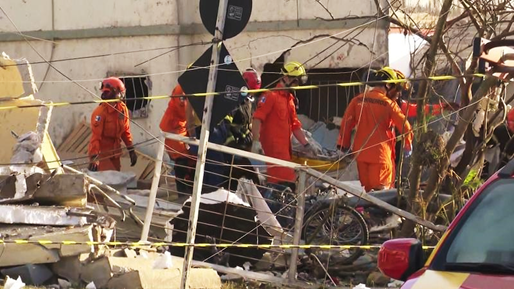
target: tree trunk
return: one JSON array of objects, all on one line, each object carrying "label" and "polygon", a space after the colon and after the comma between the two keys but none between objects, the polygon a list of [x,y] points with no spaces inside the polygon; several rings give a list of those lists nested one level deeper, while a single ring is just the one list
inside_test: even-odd
[{"label": "tree trunk", "polygon": [[[442,36],[449,11],[452,5],[452,0],[444,0],[439,17],[428,53],[424,71],[425,76],[428,77],[433,75],[435,59]],[[413,158],[409,178],[410,190],[408,200],[408,211],[419,215],[419,206],[415,202],[419,192],[421,173],[422,172],[420,152],[415,146],[413,152]],[[419,140],[419,138],[427,129],[425,111],[425,105],[427,104],[427,100],[430,82],[426,80],[421,82],[418,95],[417,96],[417,124],[418,130],[416,133],[415,140]],[[406,222],[404,225],[404,229],[414,229],[414,223],[410,222]],[[405,233],[402,228],[401,236],[410,236],[410,233]]]},{"label": "tree trunk", "polygon": [[[453,134],[447,143],[445,156],[442,158],[440,167],[432,167],[430,170],[430,174],[425,191],[420,199],[420,203],[426,205],[431,201],[442,180],[446,176],[446,172],[449,167],[450,161],[450,157],[458,143],[464,135],[470,123],[475,112],[479,105],[478,101],[489,93],[489,90],[497,84],[497,78],[489,75],[483,82],[477,91],[470,104],[471,104],[464,112],[463,116]],[[401,235],[406,237],[412,235],[415,226],[416,225],[410,222],[406,222],[403,226]],[[420,207],[417,207],[413,210],[420,209]],[[417,212],[408,211],[415,214]]]}]

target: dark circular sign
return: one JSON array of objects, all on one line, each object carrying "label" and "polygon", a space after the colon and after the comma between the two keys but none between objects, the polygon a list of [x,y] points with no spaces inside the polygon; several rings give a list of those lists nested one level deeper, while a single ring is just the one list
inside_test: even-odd
[{"label": "dark circular sign", "polygon": [[[223,40],[231,38],[237,35],[244,30],[250,18],[252,9],[252,0],[228,0],[227,10],[223,36]],[[214,35],[216,26],[219,4],[220,0],[200,0],[200,13],[203,25],[208,30],[210,34]]]}]

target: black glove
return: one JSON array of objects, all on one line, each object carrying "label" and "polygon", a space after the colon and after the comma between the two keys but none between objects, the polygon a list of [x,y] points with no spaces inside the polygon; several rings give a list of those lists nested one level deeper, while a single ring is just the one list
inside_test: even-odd
[{"label": "black glove", "polygon": [[98,169],[99,164],[98,157],[97,155],[93,155],[90,160],[90,162],[88,168],[89,171],[95,171],[95,173]]},{"label": "black glove", "polygon": [[245,136],[244,134],[243,144],[251,145],[253,141],[253,134],[250,132],[248,132]]},{"label": "black glove", "polygon": [[135,151],[133,147],[128,147],[129,154],[131,163],[131,167],[135,166],[137,162],[137,153],[136,155]]}]

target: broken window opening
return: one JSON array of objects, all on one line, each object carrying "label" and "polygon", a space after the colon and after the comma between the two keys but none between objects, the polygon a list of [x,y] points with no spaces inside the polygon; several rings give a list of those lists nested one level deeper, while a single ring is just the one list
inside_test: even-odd
[{"label": "broken window opening", "polygon": [[131,114],[131,118],[135,119],[140,118],[147,118],[149,109],[150,100],[143,98],[149,97],[149,93],[151,89],[151,80],[147,77],[123,77],[125,78],[120,78],[125,85],[126,89],[125,102]]}]

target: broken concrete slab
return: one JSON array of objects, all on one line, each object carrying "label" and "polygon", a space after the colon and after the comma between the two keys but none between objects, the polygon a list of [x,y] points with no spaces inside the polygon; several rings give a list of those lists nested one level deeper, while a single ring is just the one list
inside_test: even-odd
[{"label": "broken concrete slab", "polygon": [[[178,257],[172,257],[173,266],[169,269],[153,269],[154,259],[147,259],[139,257],[135,259],[125,258],[109,258],[111,266],[116,266],[123,269],[127,269],[131,272],[136,271],[140,277],[138,281],[136,274],[131,274],[126,277],[121,274],[117,274],[106,284],[110,288],[125,288],[120,286],[120,278],[131,279],[134,286],[128,286],[131,288],[158,289],[166,288],[167,289],[176,289],[180,288],[181,275],[183,264],[183,259]],[[195,289],[221,289],[221,280],[217,272],[212,269],[202,268],[194,268],[190,270],[191,274],[188,288]]]},{"label": "broken concrete slab", "polygon": [[25,265],[4,269],[0,272],[4,275],[14,278],[20,277],[26,284],[37,286],[41,285],[48,280],[54,276],[52,272],[46,265],[40,265],[29,264]]},{"label": "broken concrete slab", "polygon": [[81,260],[79,256],[75,256],[71,257],[65,257],[61,258],[58,262],[52,264],[51,267],[53,272],[58,276],[66,279],[72,282],[79,282],[80,278],[80,273],[82,265]]},{"label": "broken concrete slab", "polygon": [[[139,271],[129,271],[129,272],[117,275],[110,279],[106,286],[106,288],[111,289],[142,289],[144,288],[142,282]],[[166,288],[168,287],[162,287],[164,288],[162,289]]]},{"label": "broken concrete slab", "polygon": [[[2,258],[0,261],[0,267],[13,266],[28,264],[56,263],[61,257],[76,256],[85,253],[90,253],[94,251],[93,247],[85,244],[48,244],[42,245],[41,244],[0,244],[0,253],[2,253]],[[64,227],[57,227],[39,226],[41,227],[19,225],[13,226],[0,225],[0,231],[5,239],[13,240],[18,239],[25,239],[31,241],[36,241],[41,240],[57,242],[64,241],[92,241],[92,233],[93,225],[88,225],[81,227],[68,228]]]},{"label": "broken concrete slab", "polygon": [[137,186],[136,175],[131,172],[107,171],[100,171],[96,172],[89,171],[88,170],[86,174],[100,181],[105,184],[110,186],[114,188],[122,193],[126,193],[127,189],[129,186],[133,188]]},{"label": "broken concrete slab", "polygon": [[94,282],[98,288],[104,288],[107,284],[107,283],[112,277],[111,267],[109,259],[107,257],[103,257],[88,263],[82,266],[80,270],[80,279],[87,283]]},{"label": "broken concrete slab", "polygon": [[[73,209],[65,207],[47,206],[8,205],[0,205],[0,223],[9,224],[24,224],[41,225],[64,226],[66,225],[71,226],[79,226],[87,224],[87,219],[85,216],[90,214],[92,210],[86,209]],[[81,217],[78,215],[70,216],[69,211],[76,213],[85,215]]]}]

